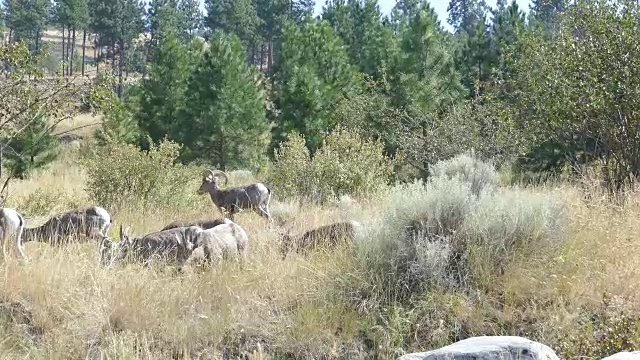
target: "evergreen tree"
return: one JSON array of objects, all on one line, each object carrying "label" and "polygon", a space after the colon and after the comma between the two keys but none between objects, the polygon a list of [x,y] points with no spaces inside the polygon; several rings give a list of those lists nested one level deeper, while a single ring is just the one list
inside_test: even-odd
[{"label": "evergreen tree", "polygon": [[210,46],[204,53],[195,70],[188,79],[186,102],[182,118],[181,128],[182,142],[186,148],[183,158],[187,160],[202,159],[221,169],[238,168],[257,168],[265,159],[266,149],[270,141],[269,125],[266,118],[264,100],[256,82],[257,74],[245,61],[246,54],[238,37],[218,30],[212,34]]},{"label": "evergreen tree", "polygon": [[51,9],[51,4],[50,0],[4,0],[5,21],[6,25],[10,30],[10,40],[13,42],[23,40],[28,43],[31,51],[38,52],[40,49],[40,40],[42,33],[46,28],[50,21]]},{"label": "evergreen tree", "polygon": [[142,81],[140,99],[140,107],[137,113],[136,118],[141,130],[142,140],[148,135],[153,142],[159,142],[166,136],[173,140],[179,140],[178,135],[182,125],[179,121],[179,112],[185,105],[186,83],[193,66],[194,56],[188,47],[180,42],[179,38],[172,32],[168,32],[161,41],[158,51],[154,52],[149,72],[146,78]]},{"label": "evergreen tree", "polygon": [[341,40],[333,31],[329,22],[309,19],[302,27],[290,23],[285,31],[281,50],[276,64],[275,97],[277,106],[280,112],[275,137],[279,142],[290,132],[295,131],[305,136],[309,150],[313,153],[319,147],[324,134],[333,127],[333,120],[330,114],[340,97],[354,88],[354,69],[349,62],[348,55]]},{"label": "evergreen tree", "polygon": [[359,66],[360,71],[370,75],[375,75],[381,67],[387,64],[390,51],[394,48],[392,28],[383,24],[382,17],[376,0],[336,0],[327,2],[322,14],[322,18],[330,23],[335,31],[342,39],[348,47],[351,61]]},{"label": "evergreen tree", "polygon": [[12,139],[8,144],[10,151],[5,152],[8,166],[11,168],[14,175],[19,178],[23,178],[33,170],[48,164],[57,158],[59,144],[58,140],[52,133],[53,128],[46,113],[38,111],[29,111],[19,121],[19,125],[24,126],[24,130]]},{"label": "evergreen tree", "polygon": [[509,77],[512,72],[513,60],[507,57],[507,52],[518,53],[517,49],[520,44],[520,39],[523,35],[525,30],[525,14],[520,10],[516,1],[512,0],[511,4],[505,7],[503,3],[494,13],[491,30],[491,45],[498,77],[503,78]]},{"label": "evergreen tree", "polygon": [[[67,74],[72,76],[73,62],[76,46],[76,30],[85,30],[89,22],[89,6],[87,0],[58,0],[54,9],[55,17],[55,22],[62,28],[63,38],[63,57],[68,63]],[[83,34],[83,63],[84,61],[84,49],[86,37],[86,33]],[[67,31],[67,39],[64,32],[65,28]],[[65,39],[66,41],[66,54],[65,51]]]},{"label": "evergreen tree", "polygon": [[447,10],[449,14],[448,17],[448,21],[453,27],[456,33],[464,32],[473,37],[477,22],[486,20],[486,16],[487,6],[484,0],[450,0]]},{"label": "evergreen tree", "polygon": [[205,19],[205,25],[212,31],[219,30],[237,35],[242,41],[245,47],[250,46],[254,43],[258,35],[258,30],[261,24],[261,20],[258,16],[254,4],[253,0],[206,0],[204,1],[207,12]]},{"label": "evergreen tree", "polygon": [[423,3],[419,11],[409,22],[401,35],[400,49],[390,73],[391,95],[395,106],[400,107],[416,106],[428,114],[436,114],[447,106],[457,101],[462,91],[459,75],[455,67],[454,57],[452,53],[452,43],[446,39],[435,12],[427,3]]},{"label": "evergreen tree", "polygon": [[178,6],[179,11],[182,35],[187,39],[191,39],[195,34],[198,31],[202,28],[203,24],[203,15],[199,7],[199,0],[180,0]]}]

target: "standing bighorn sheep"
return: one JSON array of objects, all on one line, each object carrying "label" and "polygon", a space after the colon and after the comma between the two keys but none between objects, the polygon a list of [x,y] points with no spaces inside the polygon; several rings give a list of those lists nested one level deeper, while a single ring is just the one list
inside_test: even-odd
[{"label": "standing bighorn sheep", "polygon": [[257,183],[226,189],[220,189],[218,186],[218,175],[225,177],[225,186],[228,181],[227,175],[223,171],[204,170],[202,183],[198,191],[199,194],[209,193],[213,202],[223,214],[227,211],[229,218],[233,220],[233,215],[237,212],[244,209],[251,209],[255,211],[260,215],[270,220],[271,216],[268,208],[271,196],[271,191],[264,183]]},{"label": "standing bighorn sheep", "polygon": [[229,219],[214,219],[212,220],[204,220],[182,221],[178,220],[170,223],[164,227],[161,231],[167,230],[180,227],[197,226],[201,227],[201,228],[206,230],[225,223]]},{"label": "standing bighorn sheep", "polygon": [[341,242],[351,241],[355,238],[357,229],[362,225],[355,221],[344,221],[321,226],[299,235],[292,236],[283,233],[280,251],[284,260],[290,251],[295,250],[296,253],[306,254],[310,251],[322,246],[329,248],[334,248]]},{"label": "standing bighorn sheep", "polygon": [[46,222],[40,226],[31,228],[25,228],[22,235],[23,242],[34,241],[40,241],[47,242],[54,245],[59,245],[67,243],[70,236],[86,236],[87,238],[99,241],[107,237],[107,233],[111,225],[111,218],[108,212],[104,208],[96,206],[83,209],[71,211],[53,216]]},{"label": "standing bighorn sheep", "polygon": [[2,247],[2,253],[3,257],[6,257],[5,246],[8,239],[12,236],[12,241],[16,255],[20,257],[23,262],[27,260],[22,247],[21,235],[22,235],[25,223],[24,217],[14,209],[10,208],[0,208],[0,244]]},{"label": "standing bighorn sheep", "polygon": [[186,241],[180,245],[184,247],[183,253],[193,253],[195,249],[202,248],[206,263],[212,263],[214,258],[218,260],[233,257],[238,261],[241,256],[243,264],[246,259],[246,253],[248,245],[248,238],[247,234],[243,228],[237,224],[225,218],[225,223],[203,231],[199,234],[195,243],[190,244]]},{"label": "standing bighorn sheep", "polygon": [[140,238],[129,238],[128,231],[124,232],[120,225],[120,242],[114,247],[113,242],[107,241],[103,242],[101,252],[101,264],[108,265],[126,259],[142,263],[147,267],[154,258],[165,260],[175,260],[177,268],[181,269],[187,259],[191,254],[193,247],[191,244],[197,243],[199,234],[204,230],[198,226],[180,227],[148,234]]}]

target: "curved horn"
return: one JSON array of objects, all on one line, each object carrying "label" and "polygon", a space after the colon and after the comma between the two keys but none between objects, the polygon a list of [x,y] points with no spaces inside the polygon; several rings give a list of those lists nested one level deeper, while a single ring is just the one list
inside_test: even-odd
[{"label": "curved horn", "polygon": [[210,176],[213,178],[215,176],[215,172],[214,171],[210,169],[205,169],[202,174],[203,178],[206,178]]},{"label": "curved horn", "polygon": [[217,175],[221,175],[223,176],[225,180],[225,184],[224,185],[226,186],[228,182],[228,176],[222,171],[218,170],[214,172],[211,172],[215,175],[213,176]]}]

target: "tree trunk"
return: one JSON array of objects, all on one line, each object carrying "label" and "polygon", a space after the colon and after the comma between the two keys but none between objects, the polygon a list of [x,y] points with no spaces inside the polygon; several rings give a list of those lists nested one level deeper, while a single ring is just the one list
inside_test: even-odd
[{"label": "tree trunk", "polygon": [[71,50],[71,28],[69,25],[67,28],[67,53],[68,65],[67,70],[69,77],[71,74],[71,69],[72,61],[70,56]]},{"label": "tree trunk", "polygon": [[64,31],[65,27],[66,26],[62,25],[62,74],[64,77],[65,73],[66,75],[65,70],[66,59],[65,54],[65,35]]},{"label": "tree trunk", "polygon": [[268,51],[267,58],[268,62],[267,67],[267,74],[271,75],[272,61],[272,39],[269,39],[268,44]]},{"label": "tree trunk", "polygon": [[84,78],[85,72],[85,55],[86,47],[86,29],[84,29],[83,32],[82,54],[82,75]]},{"label": "tree trunk", "polygon": [[70,69],[70,75],[72,75],[73,71],[73,58],[75,54],[76,36],[76,30],[74,26],[73,30],[72,41],[71,50]]},{"label": "tree trunk", "polygon": [[13,29],[9,29],[9,34],[8,43],[11,43],[12,36],[13,34]]},{"label": "tree trunk", "polygon": [[124,39],[120,39],[119,42],[119,52],[118,73],[119,79],[118,92],[118,96],[121,100],[122,99],[123,89],[123,74],[124,52]]},{"label": "tree trunk", "polygon": [[98,37],[96,34],[94,37],[94,60],[96,67],[96,77],[98,74],[99,66],[99,62],[98,43]]},{"label": "tree trunk", "polygon": [[261,43],[260,58],[260,71],[264,70],[263,69],[264,57],[264,42]]}]

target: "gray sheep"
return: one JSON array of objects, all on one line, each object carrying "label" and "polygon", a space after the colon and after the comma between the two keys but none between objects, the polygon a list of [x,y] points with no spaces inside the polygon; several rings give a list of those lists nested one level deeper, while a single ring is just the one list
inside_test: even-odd
[{"label": "gray sheep", "polygon": [[226,189],[220,189],[218,185],[218,176],[223,176],[225,180],[225,186],[228,181],[227,175],[221,171],[205,170],[201,186],[198,190],[199,194],[209,193],[212,201],[222,213],[228,212],[228,217],[232,220],[235,213],[245,209],[251,209],[267,219],[271,221],[271,216],[269,210],[269,204],[271,197],[271,191],[264,183],[257,183]]},{"label": "gray sheep", "polygon": [[74,236],[78,238],[84,236],[89,239],[100,241],[107,237],[107,233],[111,225],[111,216],[104,208],[95,206],[83,209],[75,210],[53,216],[41,226],[30,228],[25,228],[22,235],[22,242],[37,241],[47,242],[54,245],[59,245],[67,243],[70,237]]}]

